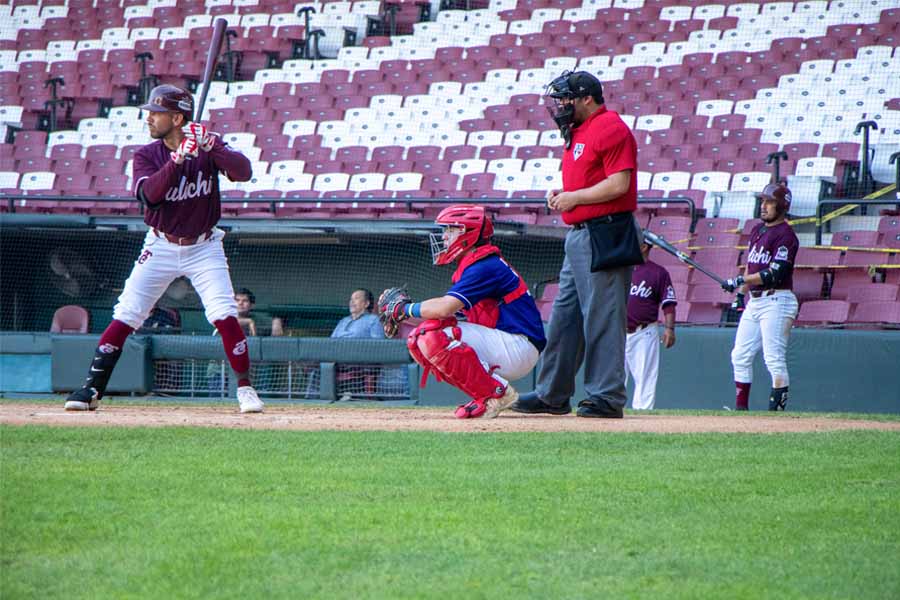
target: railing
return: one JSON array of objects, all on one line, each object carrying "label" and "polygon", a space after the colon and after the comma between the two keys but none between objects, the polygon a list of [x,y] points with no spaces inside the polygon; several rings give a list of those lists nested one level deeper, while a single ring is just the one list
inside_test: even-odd
[{"label": "railing", "polygon": [[826,206],[845,206],[849,205],[858,206],[894,204],[898,211],[900,211],[900,198],[896,198],[893,202],[886,199],[862,199],[858,200],[840,199],[832,199],[820,200],[817,206],[816,213],[816,245],[821,245],[822,241],[822,225],[829,220],[827,218],[823,221]]}]

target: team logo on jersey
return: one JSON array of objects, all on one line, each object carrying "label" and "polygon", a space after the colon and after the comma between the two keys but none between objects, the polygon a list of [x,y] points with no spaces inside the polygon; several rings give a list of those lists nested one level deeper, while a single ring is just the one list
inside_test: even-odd
[{"label": "team logo on jersey", "polygon": [[573,152],[574,160],[578,160],[583,153],[585,147],[585,143],[576,143],[574,147]]},{"label": "team logo on jersey", "polygon": [[237,356],[242,355],[246,352],[247,348],[247,343],[246,339],[239,342],[234,346],[233,351],[233,355]]},{"label": "team logo on jersey", "polygon": [[751,249],[748,255],[748,263],[759,264],[768,264],[771,260],[771,254],[762,246],[758,248],[755,244]]},{"label": "team logo on jersey", "polygon": [[780,246],[777,250],[775,256],[775,260],[780,260],[784,261],[788,260],[788,248],[785,246]]},{"label": "team logo on jersey", "polygon": [[140,256],[138,260],[138,264],[143,264],[152,256],[152,252],[148,250],[144,250],[142,254]]},{"label": "team logo on jersey", "polygon": [[668,287],[667,285],[666,296],[666,300],[676,300],[676,295],[673,286],[669,285]]},{"label": "team logo on jersey", "polygon": [[649,298],[653,291],[651,286],[646,285],[646,281],[643,279],[637,287],[633,283],[630,288],[630,295],[639,297],[644,298]]},{"label": "team logo on jersey", "polygon": [[166,201],[174,202],[187,200],[210,194],[212,187],[212,179],[204,179],[202,170],[197,172],[196,182],[188,182],[186,176],[182,176],[178,188],[170,187],[165,196]]}]

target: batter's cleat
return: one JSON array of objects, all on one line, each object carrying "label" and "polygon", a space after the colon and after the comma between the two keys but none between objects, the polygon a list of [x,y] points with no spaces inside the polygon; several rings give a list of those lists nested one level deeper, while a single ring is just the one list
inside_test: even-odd
[{"label": "batter's cleat", "polygon": [[510,406],[510,410],[517,413],[534,414],[569,415],[572,411],[570,403],[568,401],[562,406],[553,406],[546,403],[538,396],[536,392],[531,392],[519,395],[518,399]]},{"label": "batter's cleat", "polygon": [[263,412],[264,405],[254,388],[251,386],[242,386],[237,388],[237,396],[241,413],[259,413]]},{"label": "batter's cleat", "polygon": [[489,419],[496,418],[500,412],[510,407],[519,397],[518,392],[514,389],[512,385],[508,384],[502,397],[489,399],[487,403],[487,408],[484,417]]},{"label": "batter's cleat", "polygon": [[458,406],[454,413],[456,418],[463,419],[479,418],[485,414],[487,407],[484,400],[473,400],[466,404]]},{"label": "batter's cleat", "polygon": [[68,396],[64,406],[65,410],[70,411],[93,411],[97,409],[99,405],[99,395],[96,389],[92,387],[86,387],[75,391]]}]

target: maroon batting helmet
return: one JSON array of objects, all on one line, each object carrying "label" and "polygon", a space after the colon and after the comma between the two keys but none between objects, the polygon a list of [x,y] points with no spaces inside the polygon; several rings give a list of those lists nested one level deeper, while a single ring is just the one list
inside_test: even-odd
[{"label": "maroon batting helmet", "polygon": [[775,200],[777,209],[780,214],[785,214],[789,211],[792,199],[792,193],[784,183],[769,183],[759,195],[762,200]]},{"label": "maroon batting helmet", "polygon": [[164,84],[156,87],[151,90],[147,103],[141,106],[140,109],[156,112],[177,112],[182,114],[186,122],[193,121],[194,103],[192,95],[184,89],[172,85]]}]

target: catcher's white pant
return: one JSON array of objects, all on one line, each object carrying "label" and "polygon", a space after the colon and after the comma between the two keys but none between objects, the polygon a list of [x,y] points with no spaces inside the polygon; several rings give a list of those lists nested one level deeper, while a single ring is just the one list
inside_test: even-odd
[{"label": "catcher's white pant", "polygon": [[207,320],[211,323],[237,314],[233,288],[222,242],[225,232],[215,227],[210,238],[190,246],[179,246],[154,233],[152,229],[147,232],[142,249],[113,311],[113,318],[137,329],[143,324],[157,301],[176,278],[186,275],[201,298]]},{"label": "catcher's white pant", "polygon": [[742,315],[737,329],[734,348],[731,355],[735,382],[752,383],[753,367],[753,359],[762,346],[764,360],[772,379],[772,388],[788,387],[789,379],[786,361],[786,351],[792,325],[798,313],[798,302],[794,294],[789,290],[776,290],[772,295],[755,298],[751,297]]},{"label": "catcher's white pant", "polygon": [[[491,375],[505,386],[509,380],[516,380],[525,376],[534,369],[539,357],[539,352],[526,336],[519,334],[513,334],[500,330],[466,322],[459,322],[458,326],[461,333],[460,340],[473,348],[485,369],[490,372],[492,367],[497,366]],[[444,333],[452,339],[452,328],[444,328]]]},{"label": "catcher's white pant", "polygon": [[658,326],[654,322],[643,329],[627,334],[626,341],[625,363],[626,367],[626,383],[629,375],[635,382],[632,404],[633,409],[642,409],[649,410],[654,408],[656,387],[658,378],[659,354],[660,344]]}]

